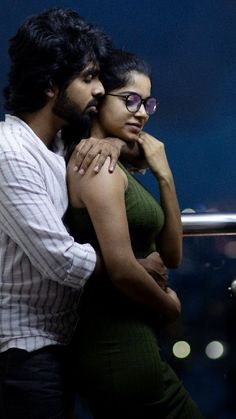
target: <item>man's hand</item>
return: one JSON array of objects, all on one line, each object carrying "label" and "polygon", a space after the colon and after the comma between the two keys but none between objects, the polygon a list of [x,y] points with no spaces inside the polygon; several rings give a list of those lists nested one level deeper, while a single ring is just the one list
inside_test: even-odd
[{"label": "man's hand", "polygon": [[175,291],[172,289],[168,287],[166,288],[166,292],[171,299],[173,304],[172,305],[173,307],[171,311],[167,314],[165,318],[168,323],[170,323],[175,322],[180,315],[181,313],[181,303]]},{"label": "man's hand", "polygon": [[109,172],[113,172],[115,168],[118,159],[120,155],[121,150],[124,145],[123,141],[117,138],[109,138],[101,139],[90,137],[91,138],[81,140],[79,144],[76,147],[72,155],[74,160],[74,170],[79,172],[80,176],[84,174],[95,157],[99,155],[96,166],[94,170],[98,173],[103,165],[105,161],[109,156],[110,159]]},{"label": "man's hand", "polygon": [[148,256],[144,259],[138,259],[138,261],[145,269],[154,279],[165,292],[167,288],[168,273],[167,269],[164,264],[158,252],[153,252]]}]

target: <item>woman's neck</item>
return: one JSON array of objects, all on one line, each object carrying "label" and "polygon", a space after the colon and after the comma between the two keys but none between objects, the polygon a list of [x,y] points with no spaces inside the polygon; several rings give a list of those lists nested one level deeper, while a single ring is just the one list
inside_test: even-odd
[{"label": "woman's neck", "polygon": [[99,122],[95,120],[92,125],[91,132],[91,136],[94,137],[101,139],[101,138],[105,138],[109,135],[105,131],[101,126]]}]

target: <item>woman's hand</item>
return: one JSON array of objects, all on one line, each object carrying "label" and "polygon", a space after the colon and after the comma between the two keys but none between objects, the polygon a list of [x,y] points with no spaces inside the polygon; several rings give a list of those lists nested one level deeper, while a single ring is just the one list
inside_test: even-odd
[{"label": "woman's hand", "polygon": [[94,169],[95,172],[98,173],[108,157],[110,158],[109,172],[113,172],[115,168],[118,159],[120,155],[121,150],[124,145],[123,141],[117,138],[109,138],[101,139],[90,137],[91,138],[81,140],[80,143],[76,146],[74,151],[71,157],[73,162],[74,170],[79,172],[80,176],[84,174],[96,156],[98,156],[97,163]]},{"label": "woman's hand", "polygon": [[141,132],[138,138],[138,142],[142,148],[145,156],[145,158],[149,167],[153,173],[159,180],[168,178],[172,175],[165,152],[165,148],[163,142],[160,141],[146,132]]}]

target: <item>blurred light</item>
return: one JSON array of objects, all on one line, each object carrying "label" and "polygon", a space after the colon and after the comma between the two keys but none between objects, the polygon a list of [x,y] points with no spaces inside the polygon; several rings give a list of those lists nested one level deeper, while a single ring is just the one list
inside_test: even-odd
[{"label": "blurred light", "polygon": [[229,241],[229,242],[225,244],[224,248],[224,252],[225,256],[232,259],[236,258],[236,241]]},{"label": "blurred light", "polygon": [[208,358],[212,359],[216,359],[221,358],[224,353],[224,347],[222,343],[218,341],[211,341],[206,347],[205,352]]},{"label": "blurred light", "polygon": [[182,209],[181,213],[195,213],[196,211],[195,210],[190,208],[187,208],[183,210]]},{"label": "blurred light", "polygon": [[177,341],[173,346],[172,350],[174,355],[178,358],[184,358],[188,357],[191,351],[190,345],[185,341]]}]

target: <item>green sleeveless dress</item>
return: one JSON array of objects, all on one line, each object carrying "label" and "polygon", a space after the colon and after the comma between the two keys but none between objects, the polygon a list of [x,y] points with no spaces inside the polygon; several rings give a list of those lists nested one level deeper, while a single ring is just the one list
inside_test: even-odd
[{"label": "green sleeveless dress", "polygon": [[[198,419],[202,417],[198,409],[169,365],[161,359],[158,336],[161,324],[159,316],[131,300],[119,291],[112,283],[109,277],[104,276],[100,278],[90,278],[85,285],[80,304],[79,319],[74,341],[75,355],[75,379],[79,390],[89,403],[94,419],[188,419]],[[145,257],[156,249],[156,240],[164,222],[164,217],[162,209],[151,195],[122,165],[121,167],[128,176],[128,187],[125,194],[125,200],[131,240],[134,253],[137,259]],[[68,215],[69,225],[73,234],[78,242],[90,242],[95,248],[98,246],[96,236],[86,208],[76,209],[70,208]]]}]

